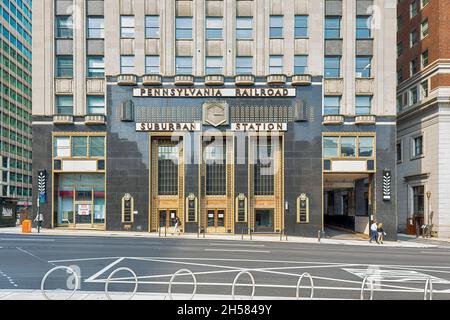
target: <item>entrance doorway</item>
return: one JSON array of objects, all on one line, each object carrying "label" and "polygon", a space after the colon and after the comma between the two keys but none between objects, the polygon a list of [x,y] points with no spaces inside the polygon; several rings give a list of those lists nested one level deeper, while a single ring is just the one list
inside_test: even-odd
[{"label": "entrance doorway", "polygon": [[210,233],[225,233],[225,221],[226,213],[225,209],[208,209],[207,212],[207,232]]},{"label": "entrance doorway", "polygon": [[177,214],[177,210],[173,209],[160,209],[159,212],[159,225],[161,229],[164,228],[168,228],[166,229],[172,228],[175,226]]},{"label": "entrance doorway", "polygon": [[274,232],[274,210],[272,209],[256,209],[255,212],[255,232]]}]

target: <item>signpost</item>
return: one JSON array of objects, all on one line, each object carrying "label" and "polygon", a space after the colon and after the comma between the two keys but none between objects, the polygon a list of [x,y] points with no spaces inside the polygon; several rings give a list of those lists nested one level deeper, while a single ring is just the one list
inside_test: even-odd
[{"label": "signpost", "polygon": [[43,221],[43,216],[40,212],[40,204],[45,204],[47,201],[47,195],[46,191],[47,183],[47,171],[45,170],[39,170],[38,173],[38,189],[39,193],[37,199],[37,214],[35,220],[37,224],[38,233],[40,233],[41,226]]}]

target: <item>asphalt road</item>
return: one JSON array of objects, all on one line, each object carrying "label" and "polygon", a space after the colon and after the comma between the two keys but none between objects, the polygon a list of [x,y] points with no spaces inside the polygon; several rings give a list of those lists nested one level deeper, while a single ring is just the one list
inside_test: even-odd
[{"label": "asphalt road", "polygon": [[[273,242],[230,241],[206,239],[174,239],[99,237],[5,235],[0,235],[0,290],[39,289],[44,275],[55,266],[69,266],[81,274],[81,291],[103,291],[107,277],[118,267],[128,267],[137,274],[139,281],[139,292],[167,293],[170,278],[178,269],[188,269],[195,273],[198,283],[197,293],[211,296],[218,295],[231,295],[231,285],[238,272],[248,269],[254,277],[256,286],[255,296],[293,298],[296,294],[296,286],[300,275],[306,272],[312,275],[314,282],[314,298],[359,299],[362,281],[366,274],[372,274],[374,283],[374,299],[423,299],[426,278],[432,277],[434,299],[450,300],[450,247],[424,248],[403,248],[377,246],[359,246]],[[56,271],[48,277],[45,286],[48,290],[70,288],[70,275],[62,271]],[[133,290],[133,278],[129,272],[121,271],[114,275],[115,281],[110,287],[111,291],[128,292]],[[188,293],[193,291],[192,276],[177,276],[172,292]],[[248,296],[251,292],[251,286],[241,286],[250,283],[249,275],[242,275],[236,288],[236,295]],[[300,297],[307,297],[310,293],[308,277],[301,281]],[[369,291],[364,297],[369,297]]]}]

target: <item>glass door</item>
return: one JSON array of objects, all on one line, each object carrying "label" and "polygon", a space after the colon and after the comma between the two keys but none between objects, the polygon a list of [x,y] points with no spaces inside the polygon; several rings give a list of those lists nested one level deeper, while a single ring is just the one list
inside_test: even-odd
[{"label": "glass door", "polygon": [[207,210],[207,220],[208,232],[225,232],[225,219],[226,215],[224,209],[211,209]]},{"label": "glass door", "polygon": [[255,212],[255,231],[258,232],[274,232],[273,213],[274,213],[273,209],[269,209],[259,210],[257,209]]},{"label": "glass door", "polygon": [[75,190],[75,221],[76,225],[87,225],[91,226],[93,222],[92,220],[93,218],[93,191],[91,187],[91,189],[85,188],[80,188]]},{"label": "glass door", "polygon": [[178,210],[170,209],[160,209],[159,212],[159,226],[162,228],[167,228],[174,227],[176,223],[177,211]]}]

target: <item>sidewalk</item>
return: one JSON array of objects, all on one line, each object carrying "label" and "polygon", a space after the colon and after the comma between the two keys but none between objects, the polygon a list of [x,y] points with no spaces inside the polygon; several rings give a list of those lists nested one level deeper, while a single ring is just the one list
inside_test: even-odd
[{"label": "sidewalk", "polygon": [[[250,241],[281,242],[315,244],[319,243],[317,238],[313,238],[288,236],[288,240],[283,236],[281,241],[279,235],[253,235],[251,240],[248,234],[243,236],[239,235],[206,234],[204,237],[202,233],[198,238],[197,234],[189,234],[175,235],[167,234],[167,236],[161,235],[161,239],[219,240]],[[118,231],[84,230],[62,229],[42,229],[40,234],[37,233],[37,229],[33,229],[31,234],[26,235],[37,236],[43,235],[50,236],[67,236],[119,237],[123,237],[130,238],[134,237],[147,238],[160,238],[158,233]],[[440,246],[438,241],[431,243],[426,239],[419,242],[415,239],[403,237],[397,241],[385,241],[383,245],[378,245],[375,243],[369,243],[368,240],[356,236],[348,239],[339,239],[339,237],[331,238],[322,238],[320,244],[349,245],[359,246],[398,247],[421,248],[432,248]],[[12,228],[0,228],[0,234],[11,234],[22,235],[21,227],[16,227]]]}]

